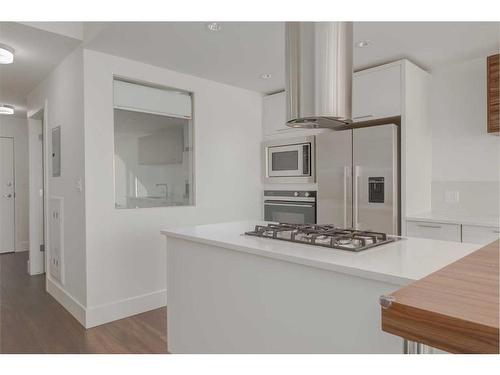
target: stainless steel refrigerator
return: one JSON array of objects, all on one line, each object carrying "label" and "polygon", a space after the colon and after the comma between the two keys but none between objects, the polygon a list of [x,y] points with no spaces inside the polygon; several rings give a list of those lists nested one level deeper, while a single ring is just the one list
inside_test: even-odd
[{"label": "stainless steel refrigerator", "polygon": [[319,224],[334,224],[341,227],[375,231],[396,235],[400,234],[399,193],[399,167],[398,126],[393,124],[381,125],[350,130],[332,131],[324,132],[316,136],[316,144],[317,154],[316,167],[318,188],[317,197],[317,220]]}]

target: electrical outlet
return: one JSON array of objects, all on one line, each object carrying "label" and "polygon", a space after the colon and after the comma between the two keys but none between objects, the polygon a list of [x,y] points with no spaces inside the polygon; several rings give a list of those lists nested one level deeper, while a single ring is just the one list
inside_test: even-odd
[{"label": "electrical outlet", "polygon": [[77,178],[76,183],[76,189],[78,192],[82,192],[83,190],[83,185],[82,180],[81,178]]},{"label": "electrical outlet", "polygon": [[60,267],[59,250],[58,248],[54,247],[53,249],[53,253],[51,259],[51,276],[56,280],[60,282],[61,282],[61,271]]},{"label": "electrical outlet", "polygon": [[459,203],[459,191],[445,191],[445,202],[447,203],[454,204]]}]

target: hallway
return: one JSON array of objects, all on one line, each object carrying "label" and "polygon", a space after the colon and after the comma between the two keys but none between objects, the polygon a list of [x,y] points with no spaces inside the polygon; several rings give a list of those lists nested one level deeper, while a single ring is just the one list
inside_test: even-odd
[{"label": "hallway", "polygon": [[26,270],[28,252],[0,254],[0,353],[121,353],[125,354],[140,353],[167,353],[166,331],[167,327],[166,314],[166,307],[151,311],[86,330],[52,297],[45,290],[45,275],[29,276]]}]

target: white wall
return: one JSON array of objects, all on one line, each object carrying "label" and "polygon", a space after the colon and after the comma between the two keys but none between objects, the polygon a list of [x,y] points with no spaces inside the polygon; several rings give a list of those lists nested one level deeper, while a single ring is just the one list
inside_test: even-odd
[{"label": "white wall", "polygon": [[[47,103],[45,110],[47,132],[49,136],[53,127],[61,126],[61,142],[62,146],[61,177],[49,177],[48,196],[64,197],[64,260],[65,284],[61,287],[64,292],[55,296],[64,305],[61,294],[83,306],[86,304],[85,211],[84,194],[76,189],[76,183],[79,178],[84,179],[84,139],[83,116],[83,52],[81,48],[76,50],[70,55],[33,91],[28,95],[28,115],[34,114]],[[44,151],[50,153],[50,148]],[[51,176],[51,171],[49,166],[49,176]]]},{"label": "white wall", "polygon": [[499,138],[486,132],[487,115],[486,110],[486,57],[455,64],[433,71],[431,76],[430,99],[430,120],[432,125],[433,147],[433,181],[498,181],[499,176],[498,159],[498,146]]},{"label": "white wall", "polygon": [[27,251],[29,247],[29,182],[28,159],[28,133],[27,120],[22,118],[7,116],[0,116],[0,136],[10,137],[14,137],[15,181],[15,193],[16,197],[15,204],[15,229],[16,233],[15,244],[16,251]]},{"label": "white wall", "polygon": [[[432,151],[433,162],[432,171],[432,204],[433,210],[460,210],[476,214],[498,215],[498,182],[500,170],[499,157],[499,137],[487,133],[486,128],[487,121],[486,104],[486,57],[453,64],[433,71],[431,75],[429,105],[433,144]],[[445,191],[459,191],[460,202],[450,203],[445,202]]]},{"label": "white wall", "polygon": [[[93,325],[160,306],[165,303],[166,277],[165,239],[159,233],[162,228],[185,225],[246,219],[259,219],[261,211],[260,151],[261,131],[261,96],[257,93],[94,51],[84,50],[84,63],[85,141],[87,281],[87,325]],[[119,210],[114,209],[113,150],[113,75],[194,92],[194,130],[196,207],[173,207]]]}]

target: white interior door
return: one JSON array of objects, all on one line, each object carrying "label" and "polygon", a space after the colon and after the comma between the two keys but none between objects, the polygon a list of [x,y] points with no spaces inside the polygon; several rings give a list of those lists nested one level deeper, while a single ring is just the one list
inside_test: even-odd
[{"label": "white interior door", "polygon": [[14,138],[0,137],[0,253],[15,251],[15,192],[14,169]]}]

